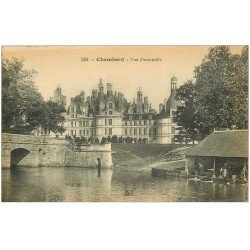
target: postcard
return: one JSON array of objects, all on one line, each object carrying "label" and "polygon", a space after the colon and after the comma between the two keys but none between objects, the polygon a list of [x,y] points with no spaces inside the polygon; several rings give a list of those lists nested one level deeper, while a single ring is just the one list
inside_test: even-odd
[{"label": "postcard", "polygon": [[9,202],[183,202],[200,202],[229,201],[248,202],[248,46],[229,46],[223,45],[195,46],[105,46],[2,46],[2,53],[2,171],[2,202]]}]

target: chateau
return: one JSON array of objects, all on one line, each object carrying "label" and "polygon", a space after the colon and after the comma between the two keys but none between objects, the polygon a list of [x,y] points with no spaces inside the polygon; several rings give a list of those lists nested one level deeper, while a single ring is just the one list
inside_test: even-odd
[{"label": "chateau", "polygon": [[[141,89],[138,90],[136,99],[134,98],[133,102],[128,102],[125,98],[123,93],[119,92],[113,91],[111,83],[107,83],[107,89],[105,93],[103,82],[101,78],[97,89],[93,89],[91,96],[86,97],[84,91],[70,100],[70,104],[67,110],[65,126],[66,128],[66,135],[72,136],[89,138],[90,137],[97,138],[100,140],[104,137],[112,136],[139,138],[146,140],[150,143],[154,143],[165,144],[174,143],[174,136],[179,132],[176,129],[177,125],[173,122],[173,117],[175,114],[178,102],[174,98],[176,93],[177,85],[177,77],[171,77],[171,93],[168,99],[164,99],[164,103],[159,104],[159,112],[151,108],[151,105],[147,96],[143,97],[143,93]],[[66,97],[62,95],[62,91],[59,86],[54,93],[54,101],[66,106]]]}]

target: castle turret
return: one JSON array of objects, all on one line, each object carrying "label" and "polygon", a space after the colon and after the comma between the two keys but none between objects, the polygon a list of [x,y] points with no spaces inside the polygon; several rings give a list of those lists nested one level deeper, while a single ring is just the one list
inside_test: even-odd
[{"label": "castle turret", "polygon": [[165,103],[165,108],[166,114],[170,116],[174,114],[175,113],[177,109],[178,102],[179,101],[175,100],[175,97],[177,89],[177,79],[174,75],[171,79],[171,93],[168,99]]},{"label": "castle turret", "polygon": [[66,107],[66,96],[62,95],[62,90],[59,84],[58,86],[54,92],[54,102],[55,102],[63,106],[64,107]]},{"label": "castle turret", "polygon": [[113,94],[112,88],[112,84],[111,83],[107,83],[107,96],[112,96]]},{"label": "castle turret", "polygon": [[81,104],[84,104],[85,100],[85,92],[83,91],[81,91],[80,96],[80,100]]},{"label": "castle turret", "polygon": [[96,100],[98,97],[98,93],[97,89],[93,89],[92,92],[92,100]]},{"label": "castle turret", "polygon": [[100,96],[103,96],[104,94],[104,87],[102,82],[102,78],[100,78],[100,81],[98,85],[99,93]]},{"label": "castle turret", "polygon": [[141,89],[139,86],[139,89],[137,93],[137,107],[136,112],[139,113],[143,113],[143,107],[142,96],[143,94]]},{"label": "castle turret", "polygon": [[159,113],[161,113],[164,107],[164,106],[161,102],[159,105]]},{"label": "castle turret", "polygon": [[177,86],[177,79],[174,75],[171,79],[171,94],[175,94],[174,95],[176,94]]},{"label": "castle turret", "polygon": [[148,113],[149,111],[149,107],[148,98],[146,95],[144,98],[144,113]]}]

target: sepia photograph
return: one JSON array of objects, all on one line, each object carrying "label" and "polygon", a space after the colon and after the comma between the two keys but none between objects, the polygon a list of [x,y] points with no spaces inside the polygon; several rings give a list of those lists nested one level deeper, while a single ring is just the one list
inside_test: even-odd
[{"label": "sepia photograph", "polygon": [[2,94],[2,129],[1,142],[2,202],[248,202],[248,46],[239,45],[155,46],[54,46],[2,46]]}]

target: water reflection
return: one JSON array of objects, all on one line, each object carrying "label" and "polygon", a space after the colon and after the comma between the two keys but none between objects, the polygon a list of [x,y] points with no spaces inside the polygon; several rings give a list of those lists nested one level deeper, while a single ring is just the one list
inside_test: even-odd
[{"label": "water reflection", "polygon": [[155,201],[248,201],[248,185],[206,183],[202,182],[189,181],[185,179],[167,179],[152,177],[150,172],[119,169],[111,170],[101,170],[100,174],[96,169],[63,168],[20,168],[13,171],[6,169],[2,169],[2,201],[50,201],[54,202],[63,201]]}]

